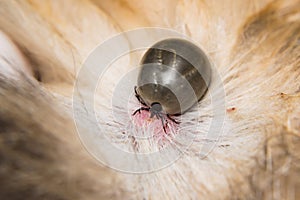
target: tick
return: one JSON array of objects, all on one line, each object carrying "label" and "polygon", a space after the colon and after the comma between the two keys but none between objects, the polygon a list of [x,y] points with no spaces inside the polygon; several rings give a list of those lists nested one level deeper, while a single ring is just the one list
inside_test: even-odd
[{"label": "tick", "polygon": [[209,84],[211,80],[211,65],[205,53],[197,46],[187,40],[174,38],[159,41],[147,50],[140,63],[141,69],[138,76],[137,85],[134,89],[136,98],[143,106],[135,111],[132,115],[137,115],[141,110],[150,111],[150,118],[156,117],[157,119],[161,120],[164,131],[166,133],[167,118],[178,125],[178,122],[171,117],[183,114],[200,100],[204,95],[208,89]]}]

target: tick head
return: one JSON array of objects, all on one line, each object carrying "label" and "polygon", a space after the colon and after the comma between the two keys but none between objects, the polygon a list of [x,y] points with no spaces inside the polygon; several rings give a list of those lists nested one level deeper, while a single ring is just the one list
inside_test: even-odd
[{"label": "tick head", "polygon": [[160,103],[156,102],[155,102],[151,104],[150,109],[151,116],[149,117],[152,118],[153,116],[160,115],[158,114],[162,113],[162,107]]}]

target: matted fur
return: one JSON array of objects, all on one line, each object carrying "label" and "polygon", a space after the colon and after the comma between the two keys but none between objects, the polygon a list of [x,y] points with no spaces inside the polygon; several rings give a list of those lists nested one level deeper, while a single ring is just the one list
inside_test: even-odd
[{"label": "matted fur", "polygon": [[[13,40],[3,39],[13,46],[13,41],[18,46],[11,51],[9,46],[1,48],[0,75],[0,176],[1,183],[0,199],[300,199],[300,20],[300,2],[296,0],[277,1],[267,0],[209,0],[205,1],[171,0],[164,1],[136,0],[103,1],[99,0],[43,0],[1,0],[0,5],[0,29]],[[85,151],[76,133],[72,116],[71,96],[76,75],[83,61],[95,46],[117,33],[130,29],[151,26],[172,28],[190,37],[206,49],[221,76],[225,87],[227,115],[223,134],[217,147],[206,158],[201,160],[194,154],[197,142],[173,165],[155,173],[141,175],[123,174],[100,165]]]}]

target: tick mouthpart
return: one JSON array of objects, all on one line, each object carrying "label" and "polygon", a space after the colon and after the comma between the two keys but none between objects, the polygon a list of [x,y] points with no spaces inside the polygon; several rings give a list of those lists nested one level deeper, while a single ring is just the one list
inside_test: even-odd
[{"label": "tick mouthpart", "polygon": [[146,108],[147,107],[142,107],[136,110],[132,115],[134,116],[138,111],[139,114],[141,110],[145,110],[150,112],[150,118],[153,118],[155,115],[157,119],[161,121],[163,128],[164,132],[167,133],[166,128],[168,123],[167,119],[168,119],[177,124],[179,124],[179,122],[178,122],[172,118],[167,114],[163,113],[163,110],[161,104],[157,102],[153,102],[150,107]]},{"label": "tick mouthpart", "polygon": [[162,111],[163,110],[161,104],[157,102],[155,102],[151,104],[150,109],[151,116],[149,117],[152,118],[153,116],[157,116],[163,114]]}]

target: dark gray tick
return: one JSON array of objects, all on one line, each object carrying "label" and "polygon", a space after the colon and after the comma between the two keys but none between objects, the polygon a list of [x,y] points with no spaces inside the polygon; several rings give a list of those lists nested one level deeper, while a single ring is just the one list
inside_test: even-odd
[{"label": "dark gray tick", "polygon": [[205,53],[198,47],[192,43],[186,40],[174,38],[163,40],[155,44],[146,52],[141,61],[141,69],[138,76],[137,86],[135,88],[135,94],[140,103],[144,105],[144,106],[134,112],[133,115],[142,110],[146,110],[151,113],[150,118],[155,116],[162,121],[163,126],[165,133],[165,116],[176,123],[179,123],[169,116],[183,114],[201,99],[207,90],[211,79],[211,65]]}]

